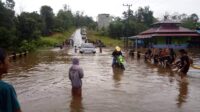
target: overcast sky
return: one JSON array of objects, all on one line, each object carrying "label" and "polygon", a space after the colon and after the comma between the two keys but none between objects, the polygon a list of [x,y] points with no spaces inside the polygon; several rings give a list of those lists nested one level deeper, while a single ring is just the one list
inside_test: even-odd
[{"label": "overcast sky", "polygon": [[189,14],[193,13],[197,13],[199,17],[200,15],[200,0],[14,0],[16,4],[15,6],[15,10],[19,13],[22,11],[26,11],[30,12],[35,11],[39,11],[41,6],[44,5],[48,5],[52,7],[54,11],[54,13],[57,13],[59,9],[63,9],[63,4],[67,4],[73,12],[80,11],[84,12],[85,15],[92,16],[95,20],[97,16],[97,15],[101,13],[106,13],[110,14],[114,16],[122,16],[122,12],[127,10],[127,7],[124,7],[123,4],[132,4],[131,10],[135,10],[139,8],[138,7],[150,6],[150,9],[154,11],[154,16],[157,17],[161,17],[167,12],[170,14],[177,12],[180,14],[183,13]]}]

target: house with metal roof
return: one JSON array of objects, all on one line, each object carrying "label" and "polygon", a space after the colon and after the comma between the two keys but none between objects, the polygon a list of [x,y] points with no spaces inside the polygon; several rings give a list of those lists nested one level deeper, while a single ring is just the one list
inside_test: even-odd
[{"label": "house with metal roof", "polygon": [[129,37],[129,39],[135,40],[138,39],[137,44],[139,41],[141,45],[142,42],[144,47],[165,48],[173,48],[177,49],[191,47],[196,47],[196,46],[200,47],[200,34],[196,32],[198,31],[188,29],[180,26],[182,25],[180,24],[182,23],[173,21],[165,20],[166,21],[161,21],[153,24],[151,28],[135,36]]}]

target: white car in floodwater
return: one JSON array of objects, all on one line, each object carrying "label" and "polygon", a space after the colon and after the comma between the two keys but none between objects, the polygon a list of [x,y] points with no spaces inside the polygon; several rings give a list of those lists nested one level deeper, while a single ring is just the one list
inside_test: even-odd
[{"label": "white car in floodwater", "polygon": [[96,53],[96,49],[94,45],[91,43],[83,43],[80,48],[79,52],[82,54],[83,53],[91,53],[95,54]]}]

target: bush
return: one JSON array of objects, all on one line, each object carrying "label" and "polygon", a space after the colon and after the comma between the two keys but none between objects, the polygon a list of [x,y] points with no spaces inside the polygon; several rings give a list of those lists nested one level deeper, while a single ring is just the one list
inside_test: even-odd
[{"label": "bush", "polygon": [[63,33],[56,33],[51,36],[46,37],[42,37],[38,40],[37,45],[37,46],[44,47],[53,47],[53,46],[62,44],[63,42],[71,36],[75,29],[76,28],[71,28],[70,30]]},{"label": "bush", "polygon": [[28,51],[32,51],[36,49],[37,48],[36,43],[38,42],[34,41],[31,41],[29,42],[25,40],[21,42],[21,45],[19,49],[19,52]]}]

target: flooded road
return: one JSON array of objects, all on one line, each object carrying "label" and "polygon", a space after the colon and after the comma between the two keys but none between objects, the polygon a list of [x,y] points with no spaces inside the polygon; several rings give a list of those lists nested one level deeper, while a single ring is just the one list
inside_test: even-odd
[{"label": "flooded road", "polygon": [[[134,111],[135,112],[199,112],[200,108],[200,97],[199,99],[200,91],[200,71],[192,69],[190,70],[188,78],[188,83],[182,83],[176,80],[175,73],[144,63],[143,60],[139,60],[128,58],[127,60],[125,72],[118,70],[113,70],[111,67],[112,58],[110,49],[104,49],[103,54],[98,53],[94,55],[86,54],[82,55],[78,53],[76,55],[72,49],[68,50],[53,49],[51,50],[42,50],[28,55],[26,58],[20,59],[12,63],[12,67],[9,74],[3,79],[11,83],[15,86],[22,108],[24,112],[101,112],[130,112]],[[77,56],[80,60],[80,65],[84,68],[85,76],[83,79],[83,99],[72,99],[71,94],[71,84],[68,78],[68,70],[71,64],[71,59]]]},{"label": "flooded road", "polygon": [[[95,54],[86,54],[74,53],[74,49],[50,49],[45,50],[41,50],[30,54],[25,58],[20,59],[12,63],[12,66],[8,75],[3,79],[14,85],[17,92],[18,96],[23,112],[200,112],[200,70],[191,69],[188,74],[188,82],[181,82],[176,80],[175,73],[169,70],[159,68],[149,64],[144,63],[143,59],[139,60],[133,58],[127,57],[125,66],[126,70],[125,71],[117,70],[113,70],[111,66],[112,60],[111,54],[113,49],[104,49],[102,54],[98,52]],[[83,79],[83,86],[82,90],[83,94],[81,99],[73,99],[71,96],[71,84],[68,78],[68,70],[71,65],[71,59],[77,56],[80,60],[80,65],[83,67],[85,75]],[[195,63],[200,65],[200,55],[195,54]]]},{"label": "flooded road", "polygon": [[81,29],[77,29],[74,33],[73,36],[74,46],[78,47],[82,46],[80,45],[85,41],[82,40]]}]

